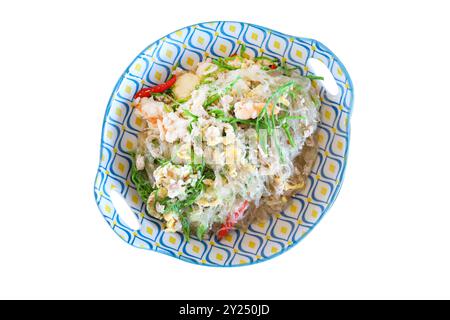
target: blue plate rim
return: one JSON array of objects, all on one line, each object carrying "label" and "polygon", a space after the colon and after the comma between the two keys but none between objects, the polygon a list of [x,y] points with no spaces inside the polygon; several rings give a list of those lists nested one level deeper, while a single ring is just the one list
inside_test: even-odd
[{"label": "blue plate rim", "polygon": [[[346,67],[334,52],[321,42],[312,38],[295,36],[253,23],[241,21],[229,20],[216,20],[196,23],[179,28],[157,39],[147,46],[135,56],[132,61],[121,74],[115,85],[109,98],[103,119],[100,142],[99,163],[97,167],[94,182],[94,200],[97,199],[96,194],[95,182],[98,176],[101,162],[101,158],[103,154],[102,147],[105,126],[109,110],[108,108],[113,100],[114,94],[122,82],[124,76],[135,61],[140,56],[153,45],[177,31],[180,30],[204,24],[217,23],[238,23],[263,29],[281,34],[285,36],[300,39],[306,41],[314,42],[318,44],[332,55],[335,60],[339,63],[342,70],[345,75],[352,93],[351,101],[349,106],[347,130],[347,140],[348,142],[344,156],[345,161],[343,167],[340,180],[336,190],[332,198],[329,202],[319,218],[314,224],[300,239],[285,247],[277,253],[267,257],[259,259],[243,264],[218,265],[214,264],[205,264],[183,259],[176,259],[188,263],[199,266],[217,268],[227,268],[244,267],[253,265],[268,261],[290,250],[304,240],[317,226],[332,207],[342,188],[345,177],[351,141],[351,119],[354,107],[355,95],[353,83]],[[160,253],[175,258],[177,258],[165,252],[158,251]],[[149,249],[132,246],[136,248],[148,251]],[[120,237],[122,241],[129,245],[129,243]],[[150,251],[157,251],[150,248]],[[98,205],[97,200],[95,205]],[[107,224],[109,223],[104,219]]]}]

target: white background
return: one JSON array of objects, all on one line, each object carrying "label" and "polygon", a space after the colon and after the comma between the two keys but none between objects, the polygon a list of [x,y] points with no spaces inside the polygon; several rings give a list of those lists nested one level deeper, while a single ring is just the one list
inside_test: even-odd
[{"label": "white background", "polygon": [[[444,1],[377,1],[370,4],[360,1],[179,1],[66,2],[4,1],[0,4],[1,175],[0,180],[0,298],[248,298],[450,298],[449,129],[450,125],[448,11]],[[117,80],[130,61],[147,45],[170,32],[190,24],[213,20],[239,20],[263,25],[285,33],[319,39],[339,56],[352,76],[356,97],[352,121],[352,138],[345,182],[336,203],[319,225],[300,245],[273,260],[249,267],[227,269],[198,267],[157,253],[136,249],[126,244],[110,230],[97,209],[93,196],[93,186],[98,160],[102,119],[109,96]]]}]

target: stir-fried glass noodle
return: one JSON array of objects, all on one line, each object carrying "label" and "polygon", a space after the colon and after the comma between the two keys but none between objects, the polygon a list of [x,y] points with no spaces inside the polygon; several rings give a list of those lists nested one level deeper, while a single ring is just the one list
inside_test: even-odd
[{"label": "stir-fried glass noodle", "polygon": [[199,63],[195,71],[175,70],[170,80],[164,84],[142,90],[136,95],[133,105],[146,124],[145,129],[140,133],[132,170],[132,180],[145,203],[148,214],[163,221],[165,230],[171,232],[182,231],[188,239],[192,234],[201,239],[207,234],[217,232],[219,239],[236,227],[245,228],[249,223],[280,211],[285,205],[289,196],[303,188],[313,165],[317,152],[314,136],[319,120],[320,98],[313,82],[318,78],[301,76],[300,71],[274,59],[266,57],[250,58],[244,54],[244,48],[239,55],[214,60],[208,59]]}]

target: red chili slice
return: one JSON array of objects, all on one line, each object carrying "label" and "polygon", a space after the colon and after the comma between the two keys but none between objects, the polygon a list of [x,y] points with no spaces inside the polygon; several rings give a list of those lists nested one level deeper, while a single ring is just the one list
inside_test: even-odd
[{"label": "red chili slice", "polygon": [[165,91],[172,87],[176,81],[176,75],[173,75],[171,79],[170,78],[167,82],[154,86],[155,87],[144,88],[137,92],[135,96],[134,95],[135,100],[137,98],[150,97],[152,93],[160,93]]},{"label": "red chili slice", "polygon": [[273,65],[269,65],[269,68],[273,70],[278,68],[276,65],[272,64]]},{"label": "red chili slice", "polygon": [[228,215],[227,219],[226,220],[219,230],[217,235],[219,240],[220,240],[224,237],[232,230],[234,226],[237,222],[239,218],[243,215],[247,208],[248,208],[249,204],[247,200],[245,200],[239,208],[233,213]]}]

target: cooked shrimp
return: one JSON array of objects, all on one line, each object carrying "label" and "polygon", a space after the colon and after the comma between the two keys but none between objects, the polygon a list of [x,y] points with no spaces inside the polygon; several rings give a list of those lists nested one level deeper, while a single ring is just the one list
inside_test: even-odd
[{"label": "cooked shrimp", "polygon": [[157,125],[160,130],[160,136],[161,140],[164,140],[170,143],[172,143],[179,139],[186,137],[188,133],[187,129],[189,122],[181,117],[177,114],[173,112],[166,114],[163,120],[157,120]]},{"label": "cooked shrimp", "polygon": [[152,98],[141,98],[135,107],[139,112],[140,116],[146,120],[149,126],[156,128],[158,120],[162,121],[163,117],[163,111],[164,103],[162,102],[156,101]]},{"label": "cooked shrimp", "polygon": [[[237,102],[234,106],[235,114],[236,118],[245,120],[249,119],[253,119],[257,118],[260,113],[263,109],[265,105],[265,103],[263,102],[259,102],[247,101],[245,102]],[[268,108],[268,113],[271,114],[272,113],[273,105],[269,104],[267,110]],[[274,114],[278,114],[280,110],[277,106],[274,110],[273,109]]]}]

